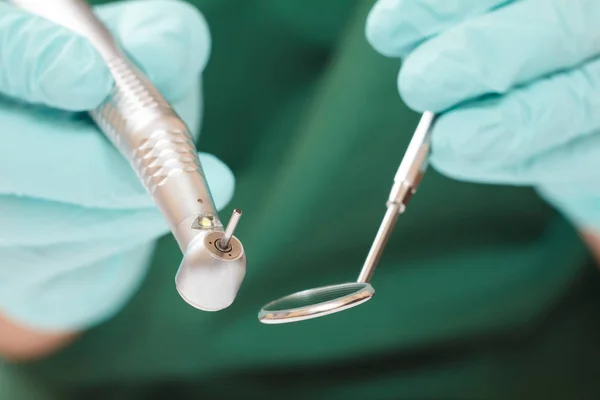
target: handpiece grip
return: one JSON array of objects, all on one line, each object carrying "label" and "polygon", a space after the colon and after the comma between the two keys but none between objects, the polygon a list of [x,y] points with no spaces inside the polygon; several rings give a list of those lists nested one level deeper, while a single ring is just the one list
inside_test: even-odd
[{"label": "handpiece grip", "polygon": [[104,102],[90,114],[100,128],[119,150],[129,161],[166,220],[181,249],[185,250],[198,232],[196,227],[213,230],[222,230],[223,226],[219,220],[211,193],[208,188],[192,137],[187,127],[172,108],[142,73],[138,69],[123,58],[116,58],[107,63],[115,82],[112,92]]},{"label": "handpiece grip", "polygon": [[132,166],[167,222],[182,251],[186,249],[193,238],[202,230],[223,231],[223,227],[218,217],[212,196],[207,185],[192,137],[186,125],[145,75],[127,59],[107,29],[84,0],[11,0],[15,5],[69,29],[89,40],[103,58],[114,79],[114,85],[108,98],[90,114],[98,126]]}]

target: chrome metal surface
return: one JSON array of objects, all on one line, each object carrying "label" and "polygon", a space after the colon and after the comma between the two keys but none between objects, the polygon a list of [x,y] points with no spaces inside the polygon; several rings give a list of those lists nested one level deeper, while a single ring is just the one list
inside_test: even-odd
[{"label": "chrome metal surface", "polygon": [[224,259],[225,260],[234,260],[240,257],[244,254],[244,250],[240,241],[234,236],[230,237],[228,248],[227,250],[222,250],[219,245],[219,241],[222,239],[223,235],[221,232],[211,232],[205,236],[204,241],[205,246],[215,257]]},{"label": "chrome metal surface", "polygon": [[387,210],[358,278],[358,282],[369,282],[372,276],[395,225],[399,215],[405,211],[409,201],[416,192],[427,167],[427,157],[430,146],[430,134],[435,118],[434,113],[426,112],[422,117],[411,140],[394,179],[394,183],[387,202]]},{"label": "chrome metal surface", "polygon": [[246,273],[246,257],[241,242],[233,236],[231,240],[232,251],[227,253],[220,252],[214,245],[214,240],[222,236],[222,232],[205,232],[194,239],[187,250],[175,278],[177,291],[184,300],[193,307],[205,311],[218,311],[230,306],[235,299]]},{"label": "chrome metal surface", "polygon": [[430,112],[424,112],[419,122],[399,167],[394,178],[394,182],[399,182],[404,181],[408,182],[411,187],[416,188],[420,182],[423,174],[427,166],[427,157],[429,152],[431,131],[436,118],[434,114]]},{"label": "chrome metal surface", "polygon": [[217,248],[222,251],[227,252],[230,247],[230,241],[233,235],[241,217],[242,213],[240,210],[236,209],[233,212],[228,224],[222,237],[215,242]]},{"label": "chrome metal surface", "polygon": [[374,294],[374,290],[370,284],[366,283],[358,283],[353,282],[336,285],[332,285],[303,291],[276,300],[264,306],[260,312],[258,317],[260,321],[266,324],[278,324],[301,321],[323,316],[342,311],[360,305],[372,298]]},{"label": "chrome metal surface", "polygon": [[362,269],[356,282],[369,282],[377,265],[394,227],[399,215],[399,205],[394,204],[394,205],[389,206],[368,254]]}]

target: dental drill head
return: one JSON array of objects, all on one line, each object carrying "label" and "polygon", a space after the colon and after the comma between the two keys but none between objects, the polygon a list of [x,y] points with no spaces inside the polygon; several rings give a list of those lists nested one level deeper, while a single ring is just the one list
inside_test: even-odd
[{"label": "dental drill head", "polygon": [[[244,278],[246,269],[246,259],[242,244],[233,234],[241,215],[240,210],[235,210],[225,231],[211,229],[207,229],[193,238],[184,253],[184,257],[176,275],[176,287],[181,297],[189,304],[196,308],[206,311],[217,311],[230,306],[233,302]],[[203,230],[202,224],[209,226],[211,222],[209,216],[204,216],[194,223],[194,229]]]},{"label": "dental drill head", "polygon": [[89,40],[105,61],[114,79],[114,86],[108,98],[90,114],[98,126],[129,162],[165,219],[183,254],[183,258],[175,279],[178,292],[185,301],[195,308],[206,311],[218,311],[230,306],[234,301],[245,275],[246,259],[242,244],[233,234],[242,213],[236,210],[226,230],[220,221],[188,128],[165,99],[139,69],[128,60],[104,25],[95,15],[86,0],[11,0],[15,5],[65,27]]}]

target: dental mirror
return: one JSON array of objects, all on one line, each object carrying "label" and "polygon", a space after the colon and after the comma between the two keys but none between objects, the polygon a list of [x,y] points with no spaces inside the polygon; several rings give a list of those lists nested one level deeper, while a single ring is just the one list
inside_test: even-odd
[{"label": "dental mirror", "polygon": [[358,278],[356,282],[343,283],[305,290],[275,300],[265,305],[258,314],[259,321],[265,324],[279,324],[303,321],[343,311],[367,302],[374,296],[375,291],[369,282],[396,223],[398,216],[404,212],[409,200],[415,193],[427,168],[427,160],[430,144],[430,132],[436,116],[430,112],[425,112],[422,116],[394,179],[393,185],[386,205],[387,210]]}]

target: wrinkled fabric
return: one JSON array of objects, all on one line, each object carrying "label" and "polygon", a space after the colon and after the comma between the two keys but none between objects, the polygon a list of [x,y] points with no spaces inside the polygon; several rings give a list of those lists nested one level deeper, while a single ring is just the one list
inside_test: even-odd
[{"label": "wrinkled fabric", "polygon": [[600,223],[600,186],[597,179],[600,166],[600,62],[600,32],[596,27],[600,12],[600,2],[585,0],[469,1],[465,0],[379,0],[370,12],[365,33],[371,44],[383,54],[404,60],[398,76],[398,88],[403,100],[415,111],[430,110],[441,114],[433,132],[431,164],[449,177],[472,182],[533,186],[548,201],[579,226],[599,230]]},{"label": "wrinkled fabric", "polygon": [[[168,227],[127,161],[87,118],[84,112],[96,107],[107,95],[113,82],[101,58],[86,40],[59,26],[4,3],[0,5],[0,57],[3,67],[0,71],[0,211],[0,312],[20,323],[41,330],[68,330],[88,328],[115,314],[133,294],[151,261],[156,240],[169,232]],[[174,1],[153,0],[127,2],[97,7],[96,11],[125,49],[173,104],[197,139],[202,117],[201,74],[207,62],[210,49],[210,35],[204,18],[188,3]],[[226,205],[233,194],[234,178],[228,167],[213,155],[202,153],[200,157],[218,210]]]}]

